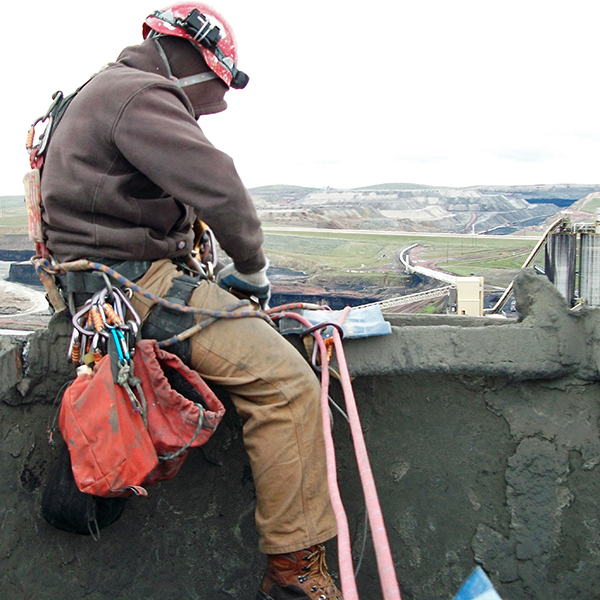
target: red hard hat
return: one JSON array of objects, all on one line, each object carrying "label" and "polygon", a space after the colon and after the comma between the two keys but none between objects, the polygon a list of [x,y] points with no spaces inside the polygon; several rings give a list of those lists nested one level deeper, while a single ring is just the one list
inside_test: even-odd
[{"label": "red hard hat", "polygon": [[144,39],[152,35],[159,35],[176,36],[186,39],[199,48],[208,66],[229,87],[244,88],[248,81],[248,76],[237,69],[237,45],[233,31],[228,23],[216,10],[204,3],[198,2],[186,2],[171,5],[161,10],[156,11],[147,17],[143,25],[143,35]]}]

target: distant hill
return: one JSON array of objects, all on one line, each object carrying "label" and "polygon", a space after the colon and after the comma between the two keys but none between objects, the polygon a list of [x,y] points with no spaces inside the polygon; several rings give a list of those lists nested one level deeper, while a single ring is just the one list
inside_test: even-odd
[{"label": "distant hill", "polygon": [[[561,210],[569,209],[575,203],[600,191],[600,184],[547,184],[516,186],[489,186],[483,185],[459,188],[410,183],[386,183],[353,189],[316,188],[281,184],[257,187],[250,191],[264,225],[340,229],[387,230],[444,233],[489,233],[500,234],[511,233],[527,227],[541,228]],[[0,196],[0,227],[15,232],[26,226],[26,211],[22,196]]]},{"label": "distant hill", "polygon": [[274,193],[299,192],[305,191],[309,192],[317,190],[319,188],[310,188],[299,186],[293,186],[281,184],[274,185],[264,186],[252,188],[249,191],[256,194],[267,193],[265,194]]},{"label": "distant hill", "polygon": [[[440,186],[433,186],[420,184],[410,183],[384,183],[386,184],[381,184],[369,186],[362,186],[358,188],[352,188],[355,190],[406,190],[429,189],[438,189]],[[442,190],[444,187],[442,185]]]},{"label": "distant hill", "polygon": [[257,209],[267,209],[274,205],[295,203],[309,195],[318,191],[318,188],[308,188],[299,186],[279,185],[257,187],[249,190]]},{"label": "distant hill", "polygon": [[478,186],[465,189],[472,189],[487,194],[501,193],[509,197],[514,197],[525,200],[530,203],[535,204],[553,204],[561,208],[565,208],[570,206],[575,202],[595,192],[600,191],[600,184],[591,185],[571,184],[538,184],[540,185],[518,186]]},{"label": "distant hill", "polygon": [[0,208],[20,208],[24,206],[24,196],[23,195],[19,196],[0,196]]},{"label": "distant hill", "polygon": [[264,225],[340,229],[387,230],[441,233],[484,233],[507,234],[529,227],[542,227],[545,221],[582,198],[600,190],[600,185],[565,184],[520,186],[478,186],[463,188],[438,187],[416,184],[390,183],[349,190],[300,188],[292,186],[277,186],[251,191]]}]

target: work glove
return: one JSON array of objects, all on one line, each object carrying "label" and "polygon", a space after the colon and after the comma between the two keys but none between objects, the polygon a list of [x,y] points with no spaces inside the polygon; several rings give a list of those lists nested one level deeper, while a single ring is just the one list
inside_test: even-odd
[{"label": "work glove", "polygon": [[262,309],[267,309],[270,296],[270,282],[266,273],[269,265],[268,260],[266,266],[259,271],[251,274],[243,274],[238,271],[233,263],[226,266],[218,272],[216,280],[219,286],[228,291],[238,292],[247,297],[255,297],[258,301]]}]

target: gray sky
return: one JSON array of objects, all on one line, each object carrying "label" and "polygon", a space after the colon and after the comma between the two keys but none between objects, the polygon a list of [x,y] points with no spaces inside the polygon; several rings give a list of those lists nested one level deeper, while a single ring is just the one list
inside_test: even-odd
[{"label": "gray sky", "polygon": [[[214,0],[211,4],[222,12],[235,29],[240,49],[239,67],[251,76],[247,89],[228,92],[229,109],[221,114],[201,118],[200,125],[214,144],[231,155],[247,187],[283,183],[307,186],[348,188],[387,182],[405,182],[459,186],[483,184],[600,183],[597,164],[600,155],[598,2],[594,0],[528,0],[493,2],[482,0],[306,0],[299,2],[268,0]],[[1,148],[0,195],[22,194],[22,177],[28,166],[24,143],[28,125],[48,108],[54,90],[72,91],[105,63],[115,59],[123,47],[141,42],[141,24],[147,14],[166,5],[150,0],[104,0],[96,2],[29,0],[27,14],[4,28],[0,43],[4,79],[3,92],[4,124]]]}]

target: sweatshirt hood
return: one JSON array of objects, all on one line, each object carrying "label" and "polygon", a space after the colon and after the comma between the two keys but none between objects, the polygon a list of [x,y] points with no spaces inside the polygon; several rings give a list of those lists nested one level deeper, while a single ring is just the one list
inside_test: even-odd
[{"label": "sweatshirt hood", "polygon": [[[168,60],[172,75],[177,79],[210,71],[202,55],[189,41],[172,36],[166,36],[156,39],[147,39],[141,44],[124,48],[117,60],[121,64],[147,72],[155,73],[169,79],[169,73],[166,65],[157,48],[157,44],[161,45]],[[219,77],[211,80],[182,88],[193,108],[196,120],[202,115],[212,114],[224,111],[228,106],[223,97],[228,90],[227,86]]]}]

